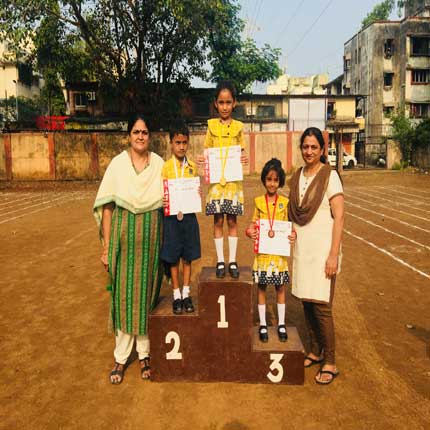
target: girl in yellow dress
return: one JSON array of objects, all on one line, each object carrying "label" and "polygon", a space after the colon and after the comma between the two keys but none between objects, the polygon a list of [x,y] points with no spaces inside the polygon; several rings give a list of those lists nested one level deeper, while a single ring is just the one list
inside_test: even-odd
[{"label": "girl in yellow dress", "polygon": [[[243,205],[244,201],[242,181],[226,182],[222,176],[220,182],[210,185],[206,199],[206,215],[214,215],[214,238],[217,257],[216,276],[222,279],[225,275],[225,268],[223,244],[223,236],[224,218],[227,222],[229,253],[229,272],[231,277],[239,278],[239,271],[236,256],[238,238],[237,221],[237,215],[243,215],[244,209]],[[214,104],[220,118],[209,119],[204,148],[220,148],[221,157],[227,157],[229,146],[240,145],[242,149],[241,163],[246,164],[248,159],[244,152],[243,123],[232,118],[232,113],[236,105],[236,92],[233,85],[227,81],[217,84]],[[204,161],[204,157],[199,157],[200,162]]]},{"label": "girl in yellow dress", "polygon": [[[278,337],[281,342],[285,342],[288,337],[285,322],[285,308],[286,290],[285,286],[290,281],[288,269],[287,257],[277,255],[261,254],[257,254],[254,261],[253,268],[253,275],[254,281],[258,286],[258,310],[260,322],[259,335],[261,342],[268,342],[268,333],[266,321],[266,287],[274,284],[277,294],[278,328]],[[254,223],[260,219],[266,219],[272,224],[275,220],[288,221],[288,211],[287,213],[288,199],[284,196],[278,195],[277,190],[285,185],[285,172],[282,167],[280,160],[273,158],[265,164],[261,174],[261,180],[266,190],[266,194],[255,198],[255,207],[252,222],[246,232],[247,236],[255,240],[259,236]],[[290,243],[295,241],[295,233],[289,236]],[[274,230],[269,230],[269,237],[272,231]]]}]

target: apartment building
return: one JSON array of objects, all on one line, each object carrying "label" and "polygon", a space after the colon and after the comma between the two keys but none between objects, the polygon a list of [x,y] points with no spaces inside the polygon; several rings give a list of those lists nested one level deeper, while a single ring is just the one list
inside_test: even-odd
[{"label": "apartment building", "polygon": [[366,144],[382,144],[390,134],[390,113],[399,106],[404,105],[407,113],[410,117],[418,120],[425,117],[430,117],[430,0],[420,0],[407,5],[405,9],[405,18],[399,21],[377,21],[364,28],[344,44],[344,61],[343,94],[360,94],[364,95],[361,108],[365,117],[365,136]]}]

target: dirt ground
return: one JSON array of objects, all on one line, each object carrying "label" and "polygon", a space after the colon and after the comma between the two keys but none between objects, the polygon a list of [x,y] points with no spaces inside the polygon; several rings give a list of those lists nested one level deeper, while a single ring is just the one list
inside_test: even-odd
[{"label": "dirt ground", "polygon": [[[337,339],[337,364],[341,374],[331,386],[320,386],[314,383],[315,367],[306,370],[304,386],[287,386],[222,383],[156,383],[141,381],[137,362],[131,363],[120,386],[112,386],[107,378],[113,362],[114,339],[107,329],[109,297],[105,287],[107,279],[99,261],[100,247],[97,230],[91,211],[97,187],[96,183],[0,183],[0,293],[0,342],[2,354],[0,404],[0,429],[199,429],[216,430],[281,429],[429,429],[430,425],[430,182],[429,176],[377,171],[369,172],[351,171],[344,174],[347,213],[343,248],[344,252],[343,269],[337,283],[334,307]],[[200,215],[203,257],[194,267],[194,281],[201,267],[215,264],[211,219]],[[244,231],[252,214],[252,199],[264,191],[256,175],[245,179],[246,214],[240,221],[240,232]],[[296,325],[305,345],[307,341],[301,304],[289,294],[287,306],[287,324]],[[241,235],[238,260],[242,266],[252,264],[253,256],[251,242]],[[274,324],[275,299],[271,296],[269,310]]]}]

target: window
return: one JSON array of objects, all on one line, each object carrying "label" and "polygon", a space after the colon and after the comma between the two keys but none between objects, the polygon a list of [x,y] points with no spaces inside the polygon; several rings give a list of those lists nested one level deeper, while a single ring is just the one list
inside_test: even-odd
[{"label": "window", "polygon": [[358,63],[362,62],[361,61],[361,46],[358,50]]},{"label": "window", "polygon": [[417,70],[412,70],[412,78],[411,80],[412,84],[429,84],[430,82],[430,69],[415,69]]},{"label": "window", "polygon": [[263,106],[265,105],[259,105],[261,106],[257,106],[257,117],[262,118],[274,118],[275,116],[275,106],[273,105],[269,105]]},{"label": "window", "polygon": [[328,102],[327,107],[327,120],[334,119],[335,119],[336,115],[335,102]]},{"label": "window", "polygon": [[233,116],[236,118],[244,118],[246,117],[245,110],[245,106],[243,105],[236,105],[235,110],[234,108]]},{"label": "window", "polygon": [[77,108],[82,107],[87,107],[88,105],[87,97],[86,93],[75,93],[74,96],[75,107]]},{"label": "window", "polygon": [[393,76],[394,74],[390,72],[385,72],[384,75],[384,87],[391,87],[393,83]]},{"label": "window", "polygon": [[384,57],[388,59],[389,57],[390,59],[394,52],[394,40],[392,39],[386,39],[385,43],[384,44]]},{"label": "window", "polygon": [[344,71],[346,71],[350,69],[351,60],[349,59],[344,59]]},{"label": "window", "polygon": [[393,113],[394,107],[392,106],[383,106],[383,113],[386,118],[391,117],[389,116]]},{"label": "window", "polygon": [[418,56],[430,56],[430,36],[428,37],[411,37],[411,55]]},{"label": "window", "polygon": [[411,118],[426,118],[430,117],[430,104],[426,103],[418,103],[416,104],[411,104],[410,107],[410,114]]}]

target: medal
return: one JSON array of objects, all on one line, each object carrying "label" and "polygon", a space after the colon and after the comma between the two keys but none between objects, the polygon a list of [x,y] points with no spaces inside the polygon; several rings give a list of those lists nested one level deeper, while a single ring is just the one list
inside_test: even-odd
[{"label": "medal", "polygon": [[266,206],[268,215],[268,219],[270,228],[268,232],[268,237],[271,238],[275,237],[275,231],[273,230],[273,226],[275,218],[276,211],[277,205],[278,195],[276,194],[274,205],[274,207],[273,214],[270,213],[268,198],[268,197],[267,193],[265,197],[266,202]]},{"label": "medal", "polygon": [[221,177],[220,182],[221,185],[224,186],[226,185],[226,179],[223,177]]},{"label": "medal", "polygon": [[177,219],[178,221],[182,221],[184,217],[183,213],[180,211],[177,213]]}]

